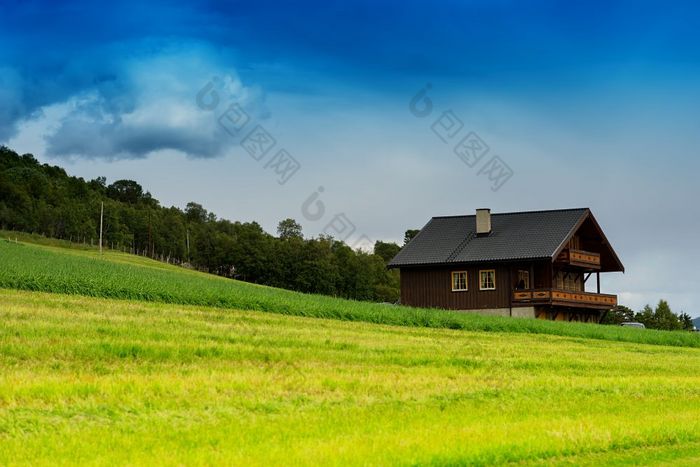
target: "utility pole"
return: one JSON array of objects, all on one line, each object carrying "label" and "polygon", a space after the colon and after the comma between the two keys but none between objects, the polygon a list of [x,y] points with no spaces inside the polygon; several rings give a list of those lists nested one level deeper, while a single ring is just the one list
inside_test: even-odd
[{"label": "utility pole", "polygon": [[152,238],[151,217],[151,212],[149,207],[148,214],[148,238],[147,255],[151,257],[153,256],[152,253]]},{"label": "utility pole", "polygon": [[104,204],[102,201],[101,203],[100,225],[100,233],[99,242],[100,254],[102,254],[103,236],[103,218]]},{"label": "utility pole", "polygon": [[186,238],[187,256],[187,261],[189,264],[190,258],[190,246],[189,233],[189,229],[187,229],[186,232]]}]

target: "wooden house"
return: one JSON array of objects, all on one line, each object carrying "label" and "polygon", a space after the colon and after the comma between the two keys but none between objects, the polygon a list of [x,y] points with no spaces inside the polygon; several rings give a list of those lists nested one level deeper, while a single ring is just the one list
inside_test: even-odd
[{"label": "wooden house", "polygon": [[389,268],[400,268],[401,301],[404,305],[479,312],[489,314],[557,320],[599,322],[603,313],[617,305],[617,295],[600,293],[600,273],[624,271],[624,267],[590,210],[574,209],[490,214],[490,209],[477,209],[475,215],[434,217],[420,231],[389,263]]}]

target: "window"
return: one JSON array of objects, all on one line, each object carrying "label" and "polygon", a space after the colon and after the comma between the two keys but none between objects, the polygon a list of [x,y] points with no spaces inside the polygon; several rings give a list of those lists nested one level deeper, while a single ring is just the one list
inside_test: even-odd
[{"label": "window", "polygon": [[468,291],[467,280],[467,271],[455,271],[451,273],[452,281],[452,291]]},{"label": "window", "polygon": [[580,283],[580,278],[579,274],[575,273],[568,273],[565,275],[564,288],[565,290],[578,291],[582,290]]},{"label": "window", "polygon": [[517,288],[520,289],[530,289],[530,272],[527,270],[518,270],[518,277]]},{"label": "window", "polygon": [[495,290],[495,270],[479,270],[480,278],[480,290]]},{"label": "window", "polygon": [[582,278],[581,274],[573,272],[558,271],[555,277],[556,283],[556,287],[561,290],[578,291],[582,291],[584,290]]}]

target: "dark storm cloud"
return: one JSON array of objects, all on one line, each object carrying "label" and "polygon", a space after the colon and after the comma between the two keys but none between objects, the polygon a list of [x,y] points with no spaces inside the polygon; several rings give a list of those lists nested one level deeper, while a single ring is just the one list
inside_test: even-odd
[{"label": "dark storm cloud", "polygon": [[[141,129],[120,124],[119,119],[137,111],[146,98],[137,95],[146,81],[129,81],[129,66],[136,61],[146,62],[171,52],[173,47],[196,49],[210,61],[185,60],[168,68],[171,74],[158,79],[178,78],[171,99],[183,99],[182,88],[194,93],[212,74],[240,68],[244,82],[254,82],[269,90],[313,90],[305,76],[285,72],[290,69],[316,70],[330,79],[351,80],[356,87],[371,87],[386,93],[404,92],[422,83],[423,77],[449,77],[455,85],[498,86],[502,93],[546,87],[547,94],[558,93],[557,87],[572,80],[585,80],[591,72],[617,62],[663,63],[678,67],[700,58],[693,39],[698,28],[697,5],[679,5],[658,21],[658,9],[627,2],[591,2],[580,5],[536,1],[537,6],[495,1],[444,2],[428,4],[410,1],[306,2],[305,6],[295,4],[227,1],[152,1],[96,2],[5,1],[3,5],[3,26],[0,38],[0,142],[16,134],[18,122],[31,117],[46,106],[66,102],[88,93],[94,93],[115,121],[95,125],[74,120],[62,122],[58,132],[49,138],[53,154],[69,150],[85,153],[93,148],[75,139],[82,125],[84,132],[115,139],[100,146],[106,151],[127,151],[140,158],[150,150],[173,148],[210,155],[218,152],[217,143],[204,140],[185,145],[181,134],[195,135],[176,126],[146,122]],[[651,44],[639,48],[640,31]]]}]

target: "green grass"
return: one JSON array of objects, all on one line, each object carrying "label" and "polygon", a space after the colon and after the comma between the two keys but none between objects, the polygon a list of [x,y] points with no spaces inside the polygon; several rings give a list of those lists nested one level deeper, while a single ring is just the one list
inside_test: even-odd
[{"label": "green grass", "polygon": [[98,245],[92,245],[88,243],[73,242],[66,240],[51,238],[40,234],[14,231],[0,230],[0,240],[6,240],[12,242],[22,242],[40,245],[50,246],[82,250],[99,250]]},{"label": "green grass", "polygon": [[162,263],[141,257],[108,250],[101,257],[95,249],[70,249],[54,246],[0,241],[0,287],[120,299],[153,301],[165,303],[197,305],[270,312],[283,314],[395,325],[455,329],[477,331],[532,333],[665,345],[700,347],[700,336],[692,333],[655,331],[586,324],[492,317],[437,310],[420,309],[346,300],[323,296],[303,294],[226,279]]},{"label": "green grass", "polygon": [[5,290],[0,293],[0,464],[268,465],[272,464],[483,465],[510,463],[593,465],[696,464],[700,458],[700,353],[699,349],[582,339],[562,336],[407,327],[308,318],[228,309]]},{"label": "green grass", "polygon": [[700,350],[697,335],[579,324],[510,319],[372,304],[297,293],[224,279],[113,251],[100,255],[91,248],[67,248],[65,242],[41,241],[41,245],[0,241],[0,465],[154,465],[350,465],[487,465],[500,464],[639,465],[697,465],[700,461]]}]

